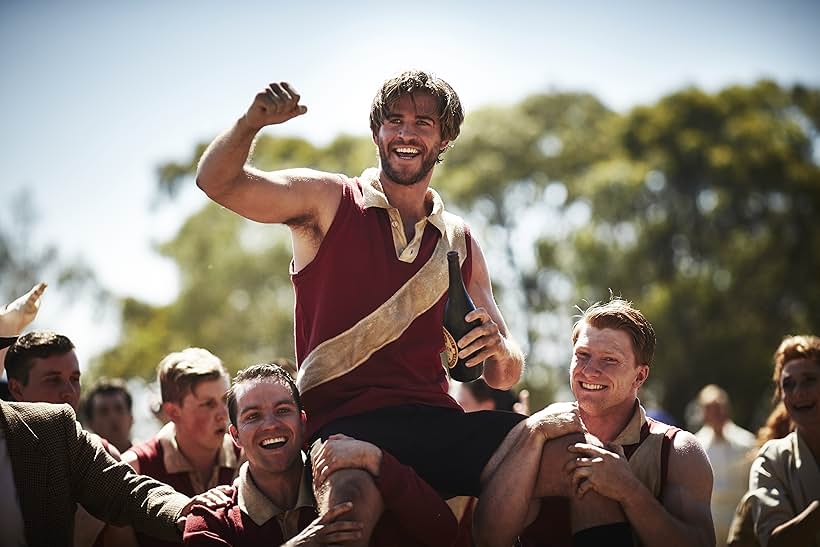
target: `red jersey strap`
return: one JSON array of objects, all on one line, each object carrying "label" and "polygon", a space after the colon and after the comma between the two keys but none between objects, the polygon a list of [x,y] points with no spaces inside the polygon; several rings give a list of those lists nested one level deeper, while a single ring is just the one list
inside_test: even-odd
[{"label": "red jersey strap", "polygon": [[660,465],[660,491],[657,499],[661,499],[663,495],[668,472],[668,462],[673,440],[680,428],[662,423],[648,416],[647,415],[646,422],[642,425],[640,433],[640,440],[636,443],[622,446],[628,461],[642,443],[648,438],[650,434],[662,434],[663,438],[661,442]]},{"label": "red jersey strap", "polygon": [[[668,471],[668,462],[674,437],[681,429],[674,426],[666,426],[667,428],[662,439],[661,456],[661,481],[660,490],[658,498],[661,499],[664,493]],[[657,424],[656,420],[652,420],[653,424]]]},{"label": "red jersey strap", "polygon": [[[648,437],[650,433],[650,427],[648,421],[641,426],[639,441],[635,443],[622,446],[628,461],[637,449]],[[648,417],[647,420],[651,420]]]}]

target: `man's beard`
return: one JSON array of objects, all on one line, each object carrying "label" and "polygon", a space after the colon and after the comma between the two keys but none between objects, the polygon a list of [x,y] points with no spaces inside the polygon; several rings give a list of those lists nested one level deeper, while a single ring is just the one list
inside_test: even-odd
[{"label": "man's beard", "polygon": [[418,171],[405,174],[402,174],[391,166],[389,160],[389,153],[383,145],[378,145],[381,167],[385,174],[395,183],[406,186],[411,186],[417,183],[427,176],[428,173],[432,170],[436,163],[438,155],[435,150],[431,151],[422,158],[422,165]]}]

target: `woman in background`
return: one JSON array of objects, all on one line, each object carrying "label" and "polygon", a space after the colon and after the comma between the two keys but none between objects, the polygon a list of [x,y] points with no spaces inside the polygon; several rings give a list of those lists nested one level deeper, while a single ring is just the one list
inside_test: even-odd
[{"label": "woman in background", "polygon": [[820,337],[803,335],[786,337],[776,351],[774,357],[775,409],[758,435],[759,440],[765,441],[751,467],[748,492],[741,501],[730,533],[728,546],[750,545],[751,533],[762,547],[797,546],[820,546],[820,470],[817,463],[820,458]]}]

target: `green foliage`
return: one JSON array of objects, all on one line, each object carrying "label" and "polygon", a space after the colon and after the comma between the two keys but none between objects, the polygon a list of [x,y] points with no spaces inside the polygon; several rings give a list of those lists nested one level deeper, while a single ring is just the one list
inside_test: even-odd
[{"label": "green foliage", "polygon": [[678,417],[702,384],[718,383],[730,391],[738,419],[747,423],[760,417],[758,407],[767,394],[771,355],[784,334],[817,331],[820,326],[820,232],[816,221],[820,207],[820,171],[813,154],[813,139],[817,139],[816,111],[804,110],[802,105],[815,105],[817,93],[796,88],[790,91],[764,81],[750,87],[731,87],[711,96],[693,88],[663,98],[656,105],[637,108],[625,117],[612,158],[592,165],[586,173],[571,182],[572,195],[590,205],[591,221],[573,236],[567,273],[576,280],[577,295],[592,300],[606,298],[608,288],[634,301],[654,324],[660,340],[650,382],[663,395],[663,404]]},{"label": "green foliage", "polygon": [[[166,306],[153,306],[131,299],[122,301],[122,334],[119,344],[96,359],[86,375],[153,378],[159,361],[165,354],[190,346],[204,347],[218,355],[232,372],[249,365],[282,357],[293,359],[293,296],[288,272],[292,253],[288,229],[281,226],[262,225],[248,221],[212,203],[208,204],[186,221],[175,238],[158,247],[158,251],[175,262],[179,269],[181,291],[176,301]],[[262,169],[307,166],[330,171],[362,172],[373,155],[374,145],[367,140],[341,136],[322,150],[301,139],[262,137],[257,141],[251,163]],[[159,169],[161,191],[173,197],[180,184],[192,182],[198,160],[206,146],[198,145],[193,158],[177,164],[168,164]]]},{"label": "green foliage", "polygon": [[[435,184],[450,208],[461,212],[470,222],[488,260],[498,301],[529,354],[525,381],[536,407],[549,402],[560,385],[566,385],[572,307],[608,297],[610,290],[635,302],[655,326],[660,341],[648,386],[665,407],[681,420],[685,406],[706,382],[725,386],[734,400],[737,420],[748,426],[765,411],[771,355],[780,338],[787,333],[820,332],[820,258],[818,141],[820,91],[798,86],[788,89],[766,80],[751,86],[733,86],[712,95],[690,87],[622,115],[611,111],[587,93],[535,94],[516,105],[484,108],[469,114],[461,135],[436,171]],[[187,221],[177,237],[159,249],[180,267],[181,291],[176,302],[160,308],[129,300],[123,302],[123,342],[100,359],[96,369],[111,374],[150,376],[163,354],[188,345],[203,345],[224,358],[231,369],[282,355],[292,356],[292,290],[286,274],[290,255],[287,229],[253,224],[211,204]],[[299,138],[259,138],[251,160],[262,170],[302,166],[354,175],[377,160],[371,139],[343,135],[321,148]],[[191,159],[159,167],[160,185],[168,192],[190,181],[203,146],[199,145]]]},{"label": "green foliage", "polygon": [[69,300],[78,299],[81,295],[90,297],[98,311],[110,303],[110,296],[106,290],[100,286],[94,273],[85,262],[77,258],[71,259],[64,256],[54,244],[36,244],[36,237],[38,217],[32,201],[32,193],[22,189],[18,194],[10,195],[3,207],[4,211],[0,216],[0,306],[3,306],[29,291],[37,282],[44,281],[56,288]]}]

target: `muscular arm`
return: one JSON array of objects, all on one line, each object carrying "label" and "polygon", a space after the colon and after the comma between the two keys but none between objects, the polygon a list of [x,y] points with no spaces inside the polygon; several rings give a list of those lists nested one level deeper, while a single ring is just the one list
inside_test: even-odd
[{"label": "muscular arm", "polygon": [[471,238],[472,273],[468,291],[477,309],[466,316],[466,321],[481,320],[483,325],[474,329],[459,341],[460,355],[469,355],[477,351],[467,362],[468,366],[485,361],[484,378],[489,386],[499,389],[509,389],[519,380],[523,369],[524,357],[520,349],[508,332],[506,324],[494,299],[488,268],[481,249],[475,239]]},{"label": "muscular arm", "polygon": [[298,270],[313,258],[320,242],[332,222],[341,197],[340,178],[336,175],[304,168],[265,172],[245,165],[256,134],[265,126],[279,124],[306,112],[306,108],[298,103],[300,98],[287,84],[273,84],[257,95],[245,114],[208,146],[200,160],[196,180],[198,186],[214,201],[244,217],[258,222],[286,224],[293,230],[294,256]]},{"label": "muscular arm", "polygon": [[662,500],[658,501],[631,471],[621,450],[619,454],[594,448],[571,449],[574,453],[585,452],[588,460],[575,469],[573,480],[581,493],[591,490],[619,502],[633,529],[645,547],[714,547],[715,541],[710,505],[713,478],[710,464],[704,451],[693,435],[685,430],[676,434],[669,456],[667,479]]}]

